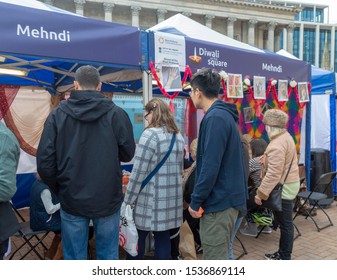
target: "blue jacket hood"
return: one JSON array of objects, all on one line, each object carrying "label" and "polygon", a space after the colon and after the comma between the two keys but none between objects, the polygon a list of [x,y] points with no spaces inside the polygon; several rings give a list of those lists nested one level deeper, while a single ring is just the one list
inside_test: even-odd
[{"label": "blue jacket hood", "polygon": [[208,111],[209,112],[215,109],[219,109],[227,111],[233,118],[236,123],[238,123],[239,119],[239,114],[236,105],[231,103],[226,103],[220,100],[216,100],[218,101],[215,101]]}]

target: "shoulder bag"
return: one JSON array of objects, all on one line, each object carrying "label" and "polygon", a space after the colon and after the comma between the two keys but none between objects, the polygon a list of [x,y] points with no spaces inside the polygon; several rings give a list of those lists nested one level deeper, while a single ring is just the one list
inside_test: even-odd
[{"label": "shoulder bag", "polygon": [[[267,200],[262,200],[262,205],[258,205],[258,207],[266,208],[271,210],[274,211],[281,212],[282,210],[282,196],[283,184],[279,183],[277,183],[277,184],[271,192]],[[250,202],[254,201],[255,206],[255,197],[257,189],[256,187],[255,189],[251,191],[249,201],[250,199]],[[293,157],[290,165],[285,178],[284,181],[285,182],[287,178],[291,168],[295,154]]]}]

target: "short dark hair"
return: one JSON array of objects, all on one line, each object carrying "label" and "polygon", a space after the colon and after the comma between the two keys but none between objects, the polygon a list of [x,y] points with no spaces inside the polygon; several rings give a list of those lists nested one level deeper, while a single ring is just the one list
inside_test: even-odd
[{"label": "short dark hair", "polygon": [[254,138],[250,143],[250,145],[252,153],[252,157],[258,157],[263,155],[268,145],[267,143],[264,139],[260,138]]},{"label": "short dark hair", "polygon": [[221,79],[219,73],[215,70],[207,68],[202,68],[196,73],[195,73],[191,79],[190,84],[193,89],[197,88],[201,91],[202,91],[205,97],[209,99],[216,98],[217,98],[220,90],[220,85]]},{"label": "short dark hair", "polygon": [[77,69],[75,73],[75,79],[83,89],[87,89],[91,90],[96,89],[100,82],[100,76],[98,71],[95,67],[88,65],[84,66],[82,66]]}]

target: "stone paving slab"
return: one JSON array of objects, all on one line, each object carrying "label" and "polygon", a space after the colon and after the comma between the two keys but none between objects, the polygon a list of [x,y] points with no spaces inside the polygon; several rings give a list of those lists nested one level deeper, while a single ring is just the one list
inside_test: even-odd
[{"label": "stone paving slab", "polygon": [[[313,222],[303,216],[299,216],[294,220],[302,235],[294,241],[293,258],[295,260],[337,260],[337,204],[335,200],[329,208],[325,209],[329,215],[334,225],[318,232]],[[270,234],[262,234],[257,238],[242,235],[240,232],[238,236],[243,243],[249,253],[243,256],[240,260],[264,260],[264,253],[273,253],[278,249],[279,235],[279,230],[273,232]],[[327,223],[326,216],[318,209],[316,218],[320,225]],[[234,244],[234,253],[236,257],[242,253],[242,249],[239,242],[235,239]],[[12,239],[12,251],[14,251],[22,242],[20,238],[14,237]],[[24,259],[34,260],[38,259],[35,254],[32,253]],[[54,234],[50,233],[45,242],[50,245],[52,239]],[[28,215],[28,209],[20,210],[26,218]],[[23,255],[19,252],[13,259],[19,259]],[[38,250],[43,256],[44,250],[39,246]],[[94,247],[94,241],[90,242],[91,247]]]}]

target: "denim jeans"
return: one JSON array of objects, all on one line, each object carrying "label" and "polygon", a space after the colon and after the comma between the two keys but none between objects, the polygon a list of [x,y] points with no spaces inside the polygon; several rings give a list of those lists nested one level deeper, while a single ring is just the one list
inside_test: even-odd
[{"label": "denim jeans", "polygon": [[95,236],[96,256],[97,260],[119,260],[119,233],[120,211],[118,211],[112,215],[104,217],[94,218],[75,216],[66,212],[61,209],[61,218],[62,240],[63,255],[65,260],[82,260],[87,259],[87,254],[89,231],[89,224],[91,219],[93,222]]},{"label": "denim jeans", "polygon": [[241,224],[244,217],[242,216],[240,217],[238,217],[235,223],[233,231],[231,235],[230,242],[230,254],[229,258],[230,260],[234,260],[233,245],[234,240],[238,230],[239,229]]},{"label": "denim jeans", "polygon": [[[171,258],[171,249],[170,230],[165,230],[167,231],[155,231],[153,232],[155,245],[155,259],[158,260],[170,260]],[[126,259],[129,260],[142,260],[144,256],[145,250],[145,242],[146,238],[150,232],[151,231],[145,231],[137,229],[138,233],[138,255],[134,257],[133,257],[128,254]]]},{"label": "denim jeans", "polygon": [[293,207],[294,201],[292,200],[288,200],[282,199],[282,212],[275,212],[275,216],[280,227],[279,253],[281,259],[286,260],[290,260],[291,258],[292,251],[293,247],[294,231],[293,218],[292,219],[293,213]]}]

